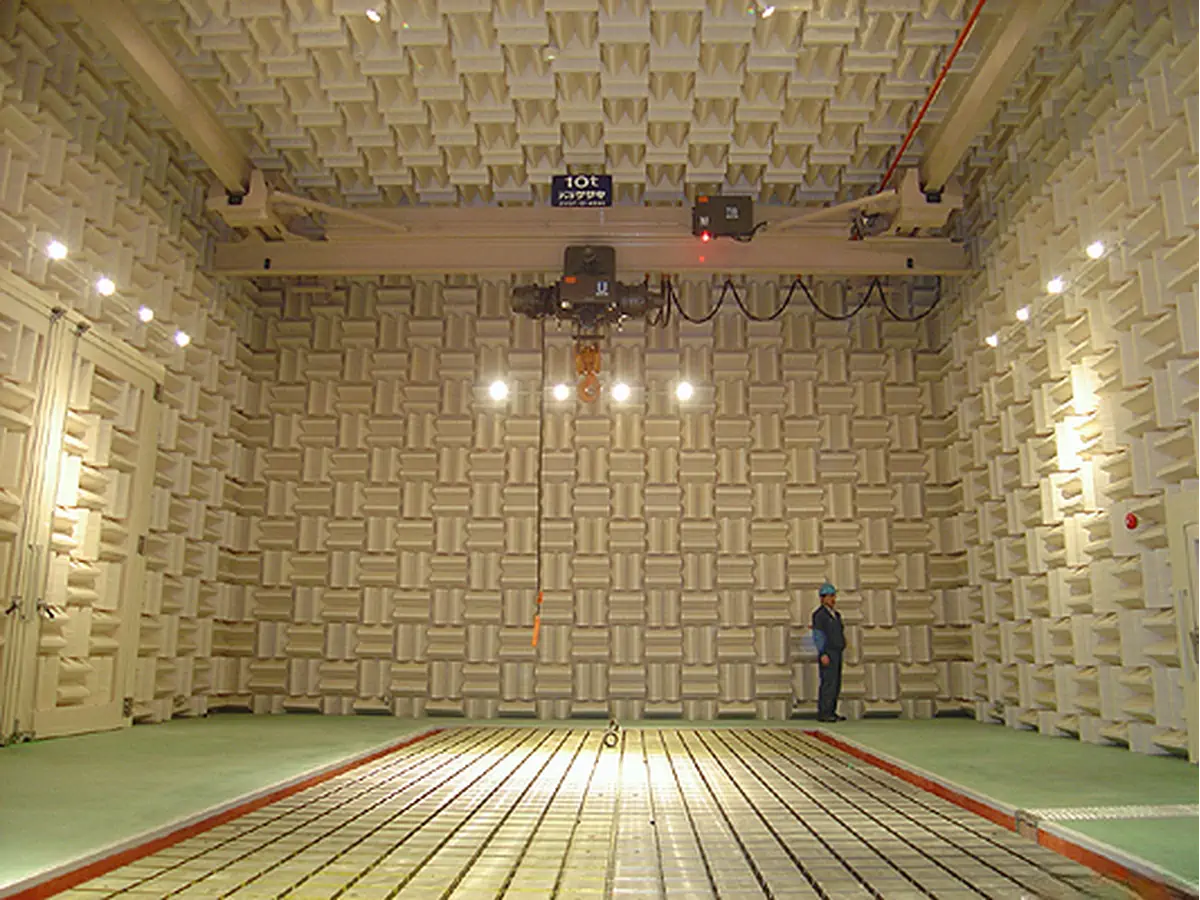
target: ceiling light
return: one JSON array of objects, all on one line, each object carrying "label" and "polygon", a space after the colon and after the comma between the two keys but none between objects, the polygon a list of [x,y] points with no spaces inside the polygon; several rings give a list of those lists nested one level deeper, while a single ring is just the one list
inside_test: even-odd
[{"label": "ceiling light", "polygon": [[507,398],[509,391],[508,385],[503,380],[497,380],[492,383],[489,388],[489,394],[492,399],[497,401],[501,401]]},{"label": "ceiling light", "polygon": [[365,10],[365,15],[372,23],[379,23],[382,18],[381,14],[374,8],[369,8]]},{"label": "ceiling light", "polygon": [[53,260],[63,260],[67,255],[68,251],[66,245],[57,240],[53,240],[47,245],[46,252],[49,258]]},{"label": "ceiling light", "polygon": [[681,401],[687,401],[694,395],[694,387],[688,381],[681,381],[676,388],[676,396]]},{"label": "ceiling light", "polygon": [[177,330],[175,333],[174,338],[175,343],[181,348],[190,345],[191,339],[189,335],[181,330]]},{"label": "ceiling light", "polygon": [[764,19],[772,16],[775,11],[775,7],[771,5],[763,6],[761,15]]},{"label": "ceiling light", "polygon": [[141,322],[146,323],[153,321],[154,317],[154,313],[152,309],[146,306],[141,306],[137,312],[138,317]]},{"label": "ceiling light", "polygon": [[989,346],[994,348],[998,346],[999,339],[997,334],[993,333],[985,338],[985,343]]},{"label": "ceiling light", "polygon": [[555,61],[557,54],[555,48],[551,47],[546,47],[543,51],[543,57],[545,61],[550,62]]},{"label": "ceiling light", "polygon": [[568,399],[570,395],[570,389],[565,383],[559,383],[554,386],[552,393],[555,400],[560,402]]},{"label": "ceiling light", "polygon": [[631,389],[629,385],[623,382],[617,382],[612,389],[612,396],[615,401],[623,403],[629,399],[631,395]]},{"label": "ceiling light", "polygon": [[1024,306],[1016,311],[1016,318],[1020,321],[1024,322],[1029,320],[1030,316],[1030,311],[1028,306]]},{"label": "ceiling light", "polygon": [[1098,240],[1089,244],[1086,249],[1086,253],[1089,258],[1095,260],[1101,258],[1104,254],[1106,249],[1104,243]]},{"label": "ceiling light", "polygon": [[1065,282],[1063,278],[1059,277],[1055,277],[1048,282],[1046,286],[1047,291],[1052,294],[1061,294],[1065,289]]},{"label": "ceiling light", "polygon": [[101,277],[96,284],[96,289],[99,294],[103,296],[111,296],[115,291],[115,283],[110,279],[106,277]]}]

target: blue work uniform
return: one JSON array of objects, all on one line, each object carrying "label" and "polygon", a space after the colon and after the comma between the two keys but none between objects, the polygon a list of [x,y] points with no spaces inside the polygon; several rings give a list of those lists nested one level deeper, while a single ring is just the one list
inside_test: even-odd
[{"label": "blue work uniform", "polygon": [[822,604],[814,612],[812,618],[812,631],[815,645],[819,656],[829,656],[829,665],[820,665],[820,683],[818,701],[818,718],[823,719],[837,717],[836,709],[841,687],[843,652],[846,646],[842,619],[839,612],[830,609]]}]

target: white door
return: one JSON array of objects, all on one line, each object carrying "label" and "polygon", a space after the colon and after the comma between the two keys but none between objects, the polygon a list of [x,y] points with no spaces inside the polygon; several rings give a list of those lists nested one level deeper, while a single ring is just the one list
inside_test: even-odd
[{"label": "white door", "polygon": [[113,728],[130,723],[132,693],[145,574],[141,544],[147,528],[150,491],[153,483],[158,419],[153,381],[112,356],[105,348],[83,341],[73,361],[50,542],[44,614],[40,618],[32,731],[38,737]]},{"label": "white door", "polygon": [[[145,569],[142,551],[155,468],[159,408],[154,396],[161,370],[145,363],[135,349],[93,332],[70,314],[48,322],[46,365],[37,384],[39,425],[30,455],[33,474],[23,537],[19,539],[8,580],[20,587],[14,612],[8,617],[2,718],[5,738],[44,737],[116,728],[130,723]],[[14,300],[0,292],[0,304],[10,308],[31,303],[28,296]]]},{"label": "white door", "polygon": [[1180,653],[1183,666],[1183,700],[1188,722],[1188,760],[1200,764],[1200,522],[1188,522],[1183,528],[1183,537],[1187,547],[1188,570],[1187,574],[1188,582],[1187,587],[1177,592],[1176,611],[1177,621],[1180,626]]},{"label": "white door", "polygon": [[65,325],[52,319],[50,313],[15,301],[0,289],[0,592],[0,744],[30,735],[31,724],[28,703],[19,701],[29,674],[34,630],[29,621],[37,615],[36,601],[27,595],[37,567],[35,555],[28,550],[30,535],[46,517],[37,499],[45,482],[48,392],[41,389],[51,378],[50,335]]}]

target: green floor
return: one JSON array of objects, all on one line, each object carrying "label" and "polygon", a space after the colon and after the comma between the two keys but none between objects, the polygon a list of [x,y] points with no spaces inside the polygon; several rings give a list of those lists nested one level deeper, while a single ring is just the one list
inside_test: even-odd
[{"label": "green floor", "polygon": [[[1198,768],[1179,759],[1135,754],[1122,748],[1098,746],[961,719],[927,721],[865,720],[830,726],[831,732],[1010,806],[1027,809],[1090,806],[1197,804],[1200,787]],[[1200,879],[1200,818],[1102,820],[1062,823],[1073,830],[1155,864],[1195,885]]]},{"label": "green floor", "polygon": [[[0,886],[259,789],[431,727],[482,724],[562,726],[563,722],[478,722],[458,719],[406,720],[378,717],[259,716],[227,715],[0,748]],[[833,725],[829,730],[1003,803],[1024,808],[1197,802],[1197,768],[1179,760],[1155,758],[961,720],[865,721]],[[1083,823],[1076,830],[1154,863],[1193,883],[1197,881],[1197,818],[1154,820],[1109,820]],[[715,727],[778,727],[779,723],[734,721],[703,724]],[[689,727],[698,723],[630,723],[631,727]],[[812,728],[815,722],[793,720],[787,727]],[[576,726],[605,727],[599,722],[571,722]]]},{"label": "green floor", "polygon": [[226,715],[0,748],[0,886],[254,791],[395,740],[428,723],[379,717],[340,718],[309,716],[265,717]]}]

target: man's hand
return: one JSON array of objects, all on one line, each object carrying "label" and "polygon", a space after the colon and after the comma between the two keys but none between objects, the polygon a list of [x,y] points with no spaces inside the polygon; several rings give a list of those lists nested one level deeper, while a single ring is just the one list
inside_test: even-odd
[{"label": "man's hand", "polygon": [[820,658],[820,664],[823,666],[830,666],[830,661],[828,654],[823,654]]}]

